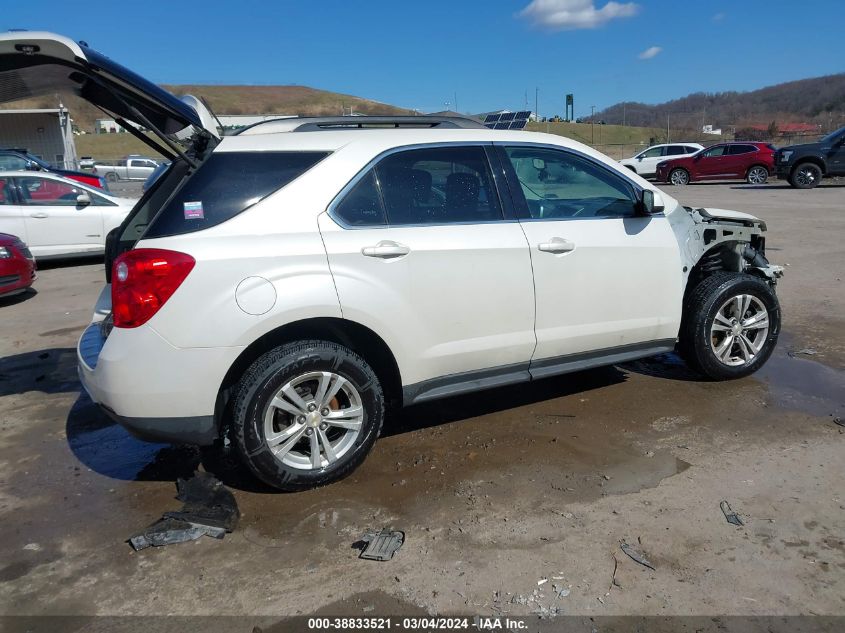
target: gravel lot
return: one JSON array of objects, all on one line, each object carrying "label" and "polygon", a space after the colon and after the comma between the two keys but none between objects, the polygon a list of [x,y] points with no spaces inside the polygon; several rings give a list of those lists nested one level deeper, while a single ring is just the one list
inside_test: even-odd
[{"label": "gravel lot", "polygon": [[[3,301],[0,381],[0,614],[233,614],[276,616],[300,613],[392,614],[425,610],[433,613],[528,614],[558,609],[560,613],[586,615],[845,614],[845,470],[842,466],[845,429],[833,420],[845,416],[845,294],[842,281],[845,265],[845,186],[828,184],[812,191],[797,191],[776,183],[764,186],[704,184],[666,190],[687,204],[749,211],[768,221],[768,257],[788,267],[779,288],[785,319],[780,345],[769,364],[755,377],[729,383],[707,383],[690,374],[673,355],[417,406],[394,418],[363,467],[342,483],[302,494],[277,494],[259,485],[224,455],[138,442],[102,417],[78,388],[74,348],[104,280],[101,259],[43,266],[33,294]],[[176,476],[188,476],[196,466],[211,470],[233,489],[243,515],[238,529],[221,541],[209,539],[134,553],[125,540],[180,503],[174,500]],[[386,526],[406,531],[404,548],[388,564],[360,560],[351,545],[366,529]],[[656,569],[643,568],[620,551],[621,539],[642,549]],[[718,507],[724,499],[746,520],[743,527],[729,526]]]}]

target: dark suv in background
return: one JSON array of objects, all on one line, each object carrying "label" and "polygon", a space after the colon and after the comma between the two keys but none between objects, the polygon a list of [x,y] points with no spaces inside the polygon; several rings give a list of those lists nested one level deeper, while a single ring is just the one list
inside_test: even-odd
[{"label": "dark suv in background", "polygon": [[0,149],[0,171],[45,171],[77,181],[87,185],[108,191],[108,185],[104,178],[90,173],[59,168],[53,166],[41,159],[29,153],[26,149],[12,148]]},{"label": "dark suv in background", "polygon": [[823,137],[819,142],[788,146],[778,150],[775,155],[775,173],[779,179],[788,180],[791,185],[796,188],[807,189],[817,186],[823,177],[840,176],[845,176],[845,126]]}]

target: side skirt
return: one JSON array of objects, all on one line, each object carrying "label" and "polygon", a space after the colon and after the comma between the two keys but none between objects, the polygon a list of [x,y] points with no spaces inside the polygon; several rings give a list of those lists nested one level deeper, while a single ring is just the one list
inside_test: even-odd
[{"label": "side skirt", "polygon": [[598,351],[575,354],[509,365],[488,369],[457,373],[424,381],[403,387],[403,401],[406,406],[447,397],[579,371],[602,366],[612,365],[655,355],[674,350],[676,339],[661,340],[603,349]]}]

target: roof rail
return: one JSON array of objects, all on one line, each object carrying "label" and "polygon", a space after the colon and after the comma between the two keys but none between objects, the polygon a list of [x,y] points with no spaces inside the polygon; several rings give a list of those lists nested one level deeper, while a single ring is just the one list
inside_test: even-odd
[{"label": "roof rail", "polygon": [[423,115],[417,116],[412,115],[404,116],[384,116],[365,115],[361,116],[303,117],[291,117],[267,120],[256,123],[238,130],[234,135],[238,135],[272,123],[272,132],[301,132],[356,129],[413,128],[478,129],[486,129],[482,123],[474,119],[459,117],[427,116]]}]

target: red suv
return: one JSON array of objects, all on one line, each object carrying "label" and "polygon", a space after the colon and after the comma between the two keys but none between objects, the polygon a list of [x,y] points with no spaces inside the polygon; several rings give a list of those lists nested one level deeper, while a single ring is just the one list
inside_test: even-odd
[{"label": "red suv", "polygon": [[692,181],[742,179],[751,184],[763,184],[774,170],[774,153],[776,148],[770,144],[755,142],[734,142],[714,145],[702,150],[691,156],[664,161],[658,164],[655,176],[659,182],[665,182],[677,185],[685,185]]}]

